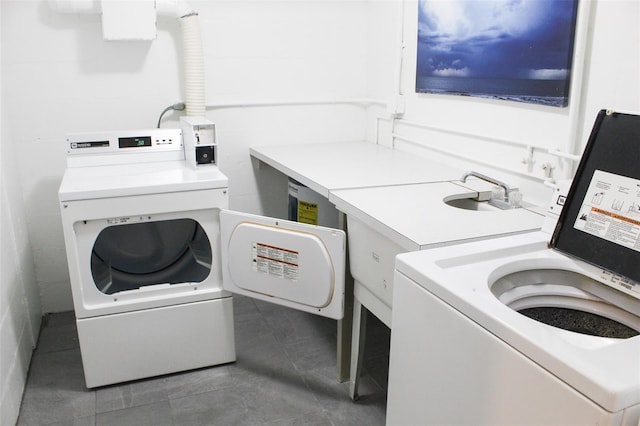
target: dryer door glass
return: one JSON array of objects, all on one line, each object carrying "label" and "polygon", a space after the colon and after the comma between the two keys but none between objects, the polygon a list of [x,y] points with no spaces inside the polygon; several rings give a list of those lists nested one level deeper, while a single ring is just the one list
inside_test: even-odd
[{"label": "dryer door glass", "polygon": [[174,220],[127,224],[110,226],[100,232],[95,242],[91,257],[91,272],[95,285],[102,293],[109,294],[156,285],[169,285],[190,282],[201,282],[207,278],[211,269],[212,251],[210,242],[203,228],[194,219],[178,219]]}]

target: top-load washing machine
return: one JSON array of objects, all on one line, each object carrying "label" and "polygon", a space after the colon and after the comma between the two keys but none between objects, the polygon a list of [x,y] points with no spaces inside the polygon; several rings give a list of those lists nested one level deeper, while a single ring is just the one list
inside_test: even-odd
[{"label": "top-load washing machine", "polygon": [[68,136],[67,167],[59,189],[59,197],[74,306],[86,383],[88,388],[235,361],[232,292],[338,319],[343,315],[344,289],[345,236],[342,231],[228,211],[228,179],[213,162],[186,161],[182,129],[155,129],[148,130],[74,134]]},{"label": "top-load washing machine", "polygon": [[391,344],[387,421],[389,425],[412,424],[594,424],[639,425],[640,415],[640,208],[640,116],[600,111],[567,197],[557,190],[543,231],[398,256],[396,266],[393,321]]}]

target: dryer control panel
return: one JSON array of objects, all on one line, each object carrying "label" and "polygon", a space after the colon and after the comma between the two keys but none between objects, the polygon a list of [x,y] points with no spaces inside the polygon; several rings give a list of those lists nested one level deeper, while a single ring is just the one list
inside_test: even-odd
[{"label": "dryer control panel", "polygon": [[67,149],[67,162],[69,167],[78,167],[96,165],[122,164],[161,161],[184,160],[183,140],[181,129],[147,129],[145,130],[129,130],[83,133],[74,133],[66,135]]}]

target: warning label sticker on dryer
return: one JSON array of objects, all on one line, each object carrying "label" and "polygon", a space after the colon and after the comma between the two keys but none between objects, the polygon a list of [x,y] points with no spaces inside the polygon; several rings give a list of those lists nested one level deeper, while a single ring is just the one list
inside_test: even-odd
[{"label": "warning label sticker on dryer", "polygon": [[593,176],[574,226],[574,228],[609,241],[640,252],[640,180],[605,172],[597,169]]},{"label": "warning label sticker on dryer", "polygon": [[254,272],[262,273],[267,275],[292,281],[297,281],[299,274],[299,252],[283,248],[256,242],[252,242],[252,263]]},{"label": "warning label sticker on dryer", "polygon": [[303,223],[318,225],[318,204],[299,200],[298,203],[298,214],[297,221]]}]

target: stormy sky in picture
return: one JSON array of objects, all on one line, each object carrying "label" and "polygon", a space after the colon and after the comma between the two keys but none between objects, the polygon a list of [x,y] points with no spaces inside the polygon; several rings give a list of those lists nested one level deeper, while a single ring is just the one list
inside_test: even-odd
[{"label": "stormy sky in picture", "polygon": [[416,92],[422,92],[476,96],[556,106],[567,106],[578,0],[419,0],[418,37],[416,80]]}]

